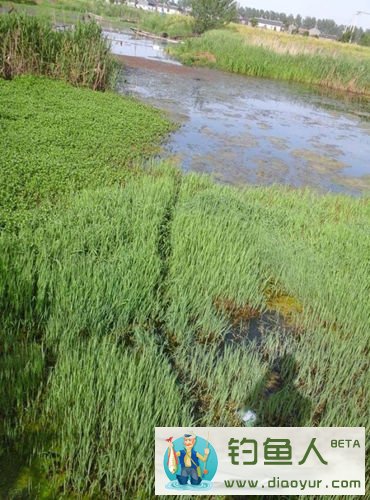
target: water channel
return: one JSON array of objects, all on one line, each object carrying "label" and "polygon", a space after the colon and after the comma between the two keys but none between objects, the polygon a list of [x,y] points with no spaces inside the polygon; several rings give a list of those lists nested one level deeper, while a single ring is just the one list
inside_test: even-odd
[{"label": "water channel", "polygon": [[170,157],[186,171],[204,172],[212,175],[217,181],[233,184],[253,183],[267,185],[277,183],[298,187],[309,186],[322,191],[344,192],[354,195],[359,195],[370,188],[370,105],[363,100],[341,96],[296,84],[240,76],[203,68],[188,68],[171,59],[165,52],[165,42],[137,37],[131,33],[104,32],[111,41],[113,53],[124,56],[125,67],[118,84],[118,91],[138,98],[166,111],[180,125],[177,131],[170,136],[164,147],[163,156]]}]

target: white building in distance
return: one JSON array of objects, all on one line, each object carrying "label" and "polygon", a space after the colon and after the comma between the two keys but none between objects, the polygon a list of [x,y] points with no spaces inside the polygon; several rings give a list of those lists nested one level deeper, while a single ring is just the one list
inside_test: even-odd
[{"label": "white building in distance", "polygon": [[176,3],[172,3],[165,4],[155,0],[130,0],[127,2],[127,6],[142,9],[142,10],[156,12],[166,14],[183,14],[178,8]]},{"label": "white building in distance", "polygon": [[257,23],[257,27],[265,29],[267,29],[275,31],[283,31],[284,27],[284,25],[281,21],[269,20],[261,18],[256,18]]}]

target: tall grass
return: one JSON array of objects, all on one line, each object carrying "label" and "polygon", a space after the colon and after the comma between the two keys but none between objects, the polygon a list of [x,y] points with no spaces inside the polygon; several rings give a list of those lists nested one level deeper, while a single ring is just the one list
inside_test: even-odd
[{"label": "tall grass", "polygon": [[[365,403],[369,319],[367,315],[370,271],[367,256],[370,252],[369,223],[370,217],[368,199],[355,200],[342,196],[318,196],[309,191],[299,192],[280,188],[252,188],[237,190],[216,186],[195,176],[188,176],[183,183],[171,231],[173,249],[166,289],[168,300],[166,324],[169,341],[173,346],[174,358],[193,383],[198,379],[201,387],[200,397],[211,410],[201,415],[201,422],[215,421],[232,424],[234,413],[227,410],[238,408],[244,402],[256,410],[261,425],[288,425],[292,418],[287,414],[289,407],[300,425],[367,425]],[[221,302],[235,304],[234,309],[270,311],[285,302],[286,320],[296,326],[284,333],[281,327],[274,329],[269,326],[263,333],[260,347],[255,346],[261,357],[259,366],[253,360],[256,352],[244,347],[241,360],[238,345],[232,353],[226,351],[225,369],[218,349],[205,348],[202,344],[219,346],[231,326],[230,309],[217,307]],[[266,400],[262,399],[263,371],[271,370],[276,359],[291,356],[283,370],[290,370],[297,363],[296,384]],[[299,388],[302,398],[296,398],[294,387]],[[243,371],[246,366],[251,370],[251,379]],[[222,414],[217,414],[216,408],[227,408]],[[343,401],[348,403],[348,411],[343,411]]]},{"label": "tall grass", "polygon": [[355,44],[347,44],[332,40],[310,37],[306,37],[299,35],[293,35],[283,32],[277,32],[269,30],[262,30],[258,28],[253,28],[245,25],[231,24],[230,29],[241,34],[246,42],[251,45],[264,47],[274,52],[285,54],[298,55],[298,54],[331,56],[335,58],[343,56],[354,57],[361,59],[366,59],[370,57],[368,48]]},{"label": "tall grass", "polygon": [[158,34],[165,34],[173,38],[180,38],[192,35],[194,26],[194,21],[192,17],[183,15],[163,15],[156,13],[145,13],[140,20],[138,24],[139,28],[146,31]]},{"label": "tall grass", "polygon": [[[170,404],[174,405],[173,417],[185,425],[190,421],[179,415],[188,415],[188,403],[180,402],[180,394],[175,387],[176,376],[169,373],[169,364],[154,344],[151,348],[148,344],[156,339],[155,318],[159,312],[162,263],[160,247],[164,220],[175,192],[175,175],[157,175],[148,182],[145,178],[131,178],[124,189],[112,188],[86,193],[75,199],[70,208],[58,214],[50,225],[41,223],[39,218],[28,222],[18,235],[7,233],[1,235],[0,270],[3,350],[0,356],[0,399],[2,403],[1,452],[8,453],[14,446],[25,462],[37,458],[54,456],[43,465],[58,479],[61,472],[59,463],[68,469],[63,482],[65,488],[71,486],[77,491],[92,491],[97,486],[110,494],[139,486],[147,491],[152,487],[152,479],[143,482],[144,471],[150,468],[152,452],[148,449],[152,439],[151,429],[167,418]],[[73,412],[64,405],[65,398],[76,398],[75,385],[77,378],[86,382]],[[101,360],[99,385],[106,405],[105,416],[96,392],[97,373],[96,354]],[[144,419],[146,424],[130,443],[120,438],[123,427],[129,435]],[[163,402],[163,411],[161,417],[154,399],[159,390],[166,392],[166,386],[169,392]],[[98,443],[85,420],[89,420],[97,432],[105,427],[106,436]],[[32,260],[26,257],[31,240],[35,243]],[[76,434],[77,422],[86,430],[84,436]],[[115,353],[117,354],[115,377],[111,377]],[[110,466],[118,460],[125,468]],[[68,413],[68,418],[62,415],[61,404]],[[137,393],[142,393],[142,404],[137,399]],[[101,411],[92,410],[96,401]],[[67,386],[71,388],[70,397],[66,395]],[[81,355],[85,371],[81,372]],[[91,421],[91,410],[97,419]],[[117,435],[111,435],[112,424]],[[17,274],[16,282],[9,279]],[[18,266],[25,266],[21,273]],[[76,447],[81,450],[76,456]],[[12,254],[20,258],[13,260]]]},{"label": "tall grass", "polygon": [[370,95],[370,51],[363,51],[360,57],[354,57],[349,53],[342,51],[332,55],[329,51],[315,52],[307,52],[304,47],[297,50],[293,39],[292,44],[295,48],[292,52],[287,48],[278,51],[272,44],[270,39],[265,43],[258,43],[250,37],[227,30],[209,31],[201,37],[188,40],[184,44],[171,48],[171,52],[186,64],[193,64],[209,66],[240,74],[258,77],[293,81],[366,95]]},{"label": "tall grass", "polygon": [[[1,181],[6,198],[1,214],[8,227],[0,233],[0,462],[9,464],[16,455],[24,466],[0,495],[30,498],[68,498],[86,495],[90,498],[150,498],[153,491],[153,428],[157,425],[241,425],[240,409],[253,408],[261,425],[367,426],[368,372],[370,209],[368,198],[313,194],[310,190],[293,190],[280,187],[238,189],[214,184],[210,179],[193,174],[185,176],[169,165],[120,170],[156,149],[156,142],[170,126],[159,113],[135,102],[36,77],[22,77],[10,82],[0,81],[0,100],[16,103],[12,110],[3,105],[1,124],[5,141]],[[248,337],[254,321],[259,321],[259,336],[254,342]],[[46,202],[53,210],[42,210]]]},{"label": "tall grass", "polygon": [[[23,323],[40,331],[54,349],[60,341],[64,342],[86,335],[102,335],[111,329],[119,330],[124,337],[132,324],[146,325],[160,307],[157,294],[162,268],[158,245],[161,236],[162,222],[167,213],[167,207],[174,195],[174,179],[162,176],[149,182],[140,178],[129,181],[124,189],[110,188],[84,193],[74,201],[73,205],[51,223],[45,226],[36,219],[30,219],[17,237],[2,235],[4,245],[1,259],[2,309],[12,319],[22,318]],[[26,248],[31,242],[34,250],[31,261]],[[18,276],[18,285],[10,278],[13,274]],[[19,256],[13,260],[12,252]],[[145,276],[145,282],[140,278]]]},{"label": "tall grass", "polygon": [[[169,276],[170,293],[177,308],[184,298],[180,290],[191,288],[191,295],[186,295],[188,302],[184,302],[184,313],[177,309],[175,314],[170,314],[171,328],[185,331],[188,326],[186,319],[188,315],[203,329],[213,321],[203,312],[208,310],[220,318],[212,302],[222,295],[240,305],[247,303],[255,308],[268,309],[274,296],[283,291],[297,298],[303,308],[300,318],[308,327],[319,326],[318,318],[343,338],[352,333],[364,337],[367,326],[366,297],[368,283],[360,277],[369,274],[368,260],[363,257],[369,253],[370,239],[368,233],[369,207],[366,199],[356,202],[345,197],[319,197],[307,191],[302,195],[282,189],[273,191],[259,188],[253,190],[237,191],[215,186],[193,188],[190,175],[181,191],[189,193],[177,209],[172,232],[174,254]],[[203,311],[198,319],[197,306]],[[358,296],[356,301],[352,291]],[[333,283],[329,289],[327,283]]]},{"label": "tall grass", "polygon": [[91,494],[104,494],[110,498],[151,498],[154,486],[153,467],[154,460],[153,427],[166,425],[169,419],[173,425],[191,425],[190,401],[176,384],[176,378],[160,348],[153,341],[153,331],[139,333],[146,339],[143,345],[140,341],[131,348],[123,349],[121,344],[107,335],[101,339],[96,337],[84,342],[80,341],[69,349],[64,348],[56,366],[48,388],[48,396],[45,403],[44,418],[56,430],[55,448],[58,452],[58,461],[64,464],[68,486],[75,491],[86,491]]},{"label": "tall grass", "polygon": [[[366,199],[354,199],[344,196],[320,196],[307,191],[294,191],[275,187],[236,189],[218,186],[207,179],[192,174],[182,179],[175,170],[164,166],[128,178],[123,188],[108,188],[85,192],[73,198],[68,209],[56,210],[53,219],[28,221],[17,233],[3,233],[0,238],[2,335],[7,347],[2,354],[1,395],[5,418],[1,436],[5,454],[15,439],[20,449],[27,443],[34,443],[28,456],[43,460],[45,470],[59,492],[120,497],[124,495],[150,496],[152,489],[152,428],[156,425],[241,425],[239,410],[245,406],[256,411],[259,425],[367,426],[366,395],[367,386],[368,302],[369,205]],[[259,343],[247,341],[248,316],[274,311],[285,300],[285,323],[264,326]],[[224,341],[234,324],[236,312],[244,318],[240,341]],[[277,369],[282,387],[273,388]],[[27,372],[20,372],[21,365],[27,365]]]},{"label": "tall grass", "polygon": [[96,23],[78,23],[75,29],[61,32],[53,29],[51,23],[47,20],[20,14],[14,13],[0,16],[0,77],[10,79],[22,74],[46,75],[52,77],[66,80],[74,85],[89,87],[95,90],[104,90],[110,87],[115,69],[115,64],[110,54],[109,47],[101,35],[101,29]]}]

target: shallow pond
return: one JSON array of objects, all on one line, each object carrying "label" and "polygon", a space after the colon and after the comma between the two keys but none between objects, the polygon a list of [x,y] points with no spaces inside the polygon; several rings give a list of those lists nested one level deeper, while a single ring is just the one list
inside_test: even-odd
[{"label": "shallow pond", "polygon": [[[120,92],[135,96],[169,112],[171,117],[182,125],[171,135],[165,146],[164,156],[171,156],[186,170],[211,173],[218,181],[234,184],[246,183],[265,184],[281,183],[293,186],[311,186],[323,191],[345,192],[357,195],[370,188],[370,104],[358,99],[336,98],[329,94],[294,84],[239,76],[202,68],[187,68],[173,63],[164,50],[164,44],[122,33],[119,47],[112,45],[113,52],[137,56],[124,58],[126,66],[118,86]],[[153,60],[162,61],[153,65]]]}]

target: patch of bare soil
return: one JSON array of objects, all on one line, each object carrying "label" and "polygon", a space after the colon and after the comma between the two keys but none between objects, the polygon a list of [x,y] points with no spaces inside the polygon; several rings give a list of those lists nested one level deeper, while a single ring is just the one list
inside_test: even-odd
[{"label": "patch of bare soil", "polygon": [[192,78],[199,78],[212,80],[215,77],[211,70],[204,68],[197,68],[175,64],[132,56],[118,55],[114,55],[115,58],[129,68],[140,68],[152,71],[170,74],[183,75]]}]

